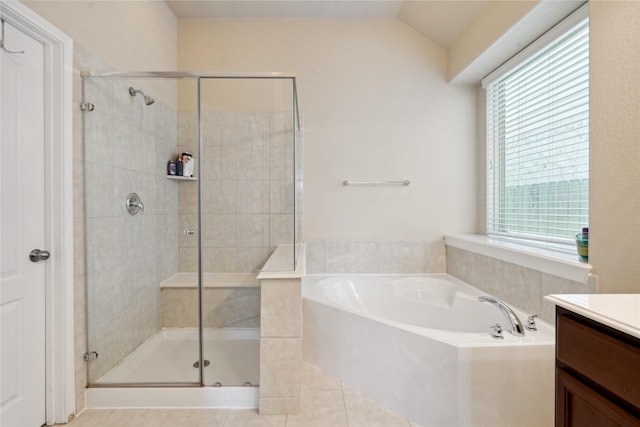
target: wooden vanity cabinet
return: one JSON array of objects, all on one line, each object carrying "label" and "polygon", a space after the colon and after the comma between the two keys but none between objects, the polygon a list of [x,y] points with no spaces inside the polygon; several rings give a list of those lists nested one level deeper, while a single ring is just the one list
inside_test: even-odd
[{"label": "wooden vanity cabinet", "polygon": [[555,423],[556,427],[564,426],[583,427],[618,426],[640,426],[640,339],[572,312],[561,307],[557,307],[556,316],[556,404]]}]

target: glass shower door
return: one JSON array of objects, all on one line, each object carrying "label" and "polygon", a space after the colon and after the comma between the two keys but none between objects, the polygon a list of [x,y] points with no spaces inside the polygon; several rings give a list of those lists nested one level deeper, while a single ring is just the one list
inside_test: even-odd
[{"label": "glass shower door", "polygon": [[[197,280],[180,295],[175,293],[177,286],[187,286],[179,275],[179,181],[167,179],[167,162],[178,154],[178,84],[172,79],[83,78],[84,102],[93,105],[83,111],[84,131],[84,212],[86,261],[87,343],[88,381],[90,385],[165,384],[199,383],[199,369],[192,366],[198,358],[197,299],[193,298],[197,291]],[[190,90],[197,88],[194,80]]]}]

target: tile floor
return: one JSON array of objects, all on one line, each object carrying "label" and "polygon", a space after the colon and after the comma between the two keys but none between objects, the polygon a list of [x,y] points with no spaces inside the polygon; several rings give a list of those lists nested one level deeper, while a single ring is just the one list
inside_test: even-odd
[{"label": "tile floor", "polygon": [[136,426],[171,427],[421,427],[343,384],[312,365],[305,363],[303,367],[301,398],[301,412],[296,415],[258,415],[257,410],[211,409],[94,409],[86,410],[66,426],[73,427],[132,427]]}]

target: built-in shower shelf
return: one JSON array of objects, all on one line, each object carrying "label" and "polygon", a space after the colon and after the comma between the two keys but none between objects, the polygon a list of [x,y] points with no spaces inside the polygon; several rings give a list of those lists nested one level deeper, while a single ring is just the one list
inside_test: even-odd
[{"label": "built-in shower shelf", "polygon": [[177,176],[175,175],[166,175],[167,179],[175,180],[180,181],[197,181],[198,179],[199,178],[195,177]]},{"label": "built-in shower shelf", "polygon": [[[260,282],[256,277],[256,273],[203,273],[203,284],[205,288],[252,287],[260,287]],[[198,285],[198,273],[192,272],[179,272],[159,283],[161,288],[196,288]]]}]

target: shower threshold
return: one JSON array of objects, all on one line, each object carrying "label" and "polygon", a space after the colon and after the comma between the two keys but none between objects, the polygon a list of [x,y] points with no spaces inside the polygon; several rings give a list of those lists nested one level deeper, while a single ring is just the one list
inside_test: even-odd
[{"label": "shower threshold", "polygon": [[[87,389],[87,408],[127,407],[230,407],[257,408],[258,401],[259,363],[259,329],[203,329],[203,358],[211,363],[204,363],[204,387],[199,387],[199,370],[195,367],[199,365],[198,328],[164,328],[141,345],[95,383],[92,387]],[[163,384],[159,387],[137,386],[146,384]],[[195,387],[183,387],[187,383],[193,383]]]}]

